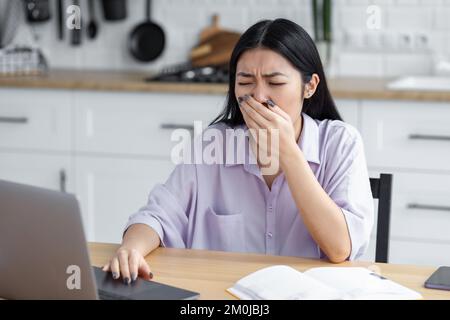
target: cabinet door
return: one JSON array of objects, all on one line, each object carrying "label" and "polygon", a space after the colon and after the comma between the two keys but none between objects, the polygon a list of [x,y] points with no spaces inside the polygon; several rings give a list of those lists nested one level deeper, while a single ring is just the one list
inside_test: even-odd
[{"label": "cabinet door", "polygon": [[74,188],[73,169],[70,156],[45,155],[30,153],[12,153],[0,152],[0,179],[51,189],[59,191],[73,192]]},{"label": "cabinet door", "polygon": [[359,130],[360,130],[358,119],[359,115],[359,111],[358,102],[357,100],[353,100],[339,99],[340,100],[335,100],[335,103],[338,110],[340,114],[344,121],[345,122],[353,126]]},{"label": "cabinet door", "polygon": [[[450,257],[449,251],[443,251],[436,248],[450,247],[450,205],[450,175],[393,171],[393,183],[391,213],[390,248],[389,261],[397,263],[416,263],[433,265],[436,261],[449,261]],[[371,176],[375,177],[380,174],[371,170]]]},{"label": "cabinet door", "polygon": [[419,239],[450,243],[450,175],[442,174],[399,173],[398,173],[394,173],[394,182],[392,208],[392,230],[391,234],[395,237]]},{"label": "cabinet door", "polygon": [[0,148],[4,148],[18,150],[34,150],[69,151],[71,147],[71,141],[70,136],[72,127],[70,118],[71,102],[71,93],[64,91],[58,91],[23,89],[0,89]]},{"label": "cabinet door", "polygon": [[157,183],[164,183],[167,179],[174,166],[171,162],[162,160],[144,159],[85,157],[77,156],[75,161],[76,165],[76,192],[81,204],[82,215],[86,233],[89,241],[116,243],[121,243],[123,229],[129,216],[147,203],[148,194]]},{"label": "cabinet door", "polygon": [[397,240],[393,240],[390,244],[390,253],[389,262],[397,264],[407,264],[431,266],[450,265],[450,243],[426,241],[415,241],[411,240],[407,241]]},{"label": "cabinet door", "polygon": [[366,149],[367,159],[369,166],[378,167],[444,170],[450,170],[450,105],[445,103],[416,102],[380,101],[363,101],[361,108],[362,120],[361,129]]},{"label": "cabinet door", "polygon": [[172,147],[180,141],[171,141],[171,135],[176,128],[187,129],[189,134],[194,126],[194,121],[201,121],[204,128],[216,117],[223,106],[225,100],[225,96],[213,95],[137,93],[103,93],[81,92],[76,94],[75,119],[76,123],[75,136],[76,150],[83,152],[90,152],[116,154],[154,156],[170,158]]}]

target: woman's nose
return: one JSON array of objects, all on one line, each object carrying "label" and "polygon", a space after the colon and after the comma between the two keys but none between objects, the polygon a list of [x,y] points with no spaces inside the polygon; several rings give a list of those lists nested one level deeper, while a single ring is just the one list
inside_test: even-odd
[{"label": "woman's nose", "polygon": [[260,90],[256,89],[252,92],[251,97],[252,95],[254,99],[261,103],[265,102],[269,98],[267,92],[263,91],[265,90]]}]

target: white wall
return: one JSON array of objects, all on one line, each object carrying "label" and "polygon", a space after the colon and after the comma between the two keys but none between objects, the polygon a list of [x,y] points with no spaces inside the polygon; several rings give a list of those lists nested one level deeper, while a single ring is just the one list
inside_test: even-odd
[{"label": "white wall", "polygon": [[[200,30],[209,24],[212,13],[219,13],[224,27],[242,31],[258,20],[265,18],[285,17],[297,22],[311,33],[312,25],[310,0],[153,0],[153,19],[161,23],[166,31],[168,43],[163,56],[154,63],[146,64],[135,63],[126,50],[127,37],[133,27],[144,19],[144,0],[128,0],[129,16],[127,20],[120,22],[101,22],[99,38],[94,41],[83,39],[83,45],[78,48],[70,47],[67,37],[64,43],[57,40],[56,27],[56,20],[34,26],[34,30],[42,47],[52,66],[56,67],[89,69],[144,70],[157,70],[165,65],[186,61],[190,50],[196,43]],[[433,70],[433,60],[437,53],[446,54],[450,52],[450,0],[334,0],[334,35],[336,43],[333,60],[332,75],[366,76],[384,77],[405,74],[430,74]],[[370,4],[378,5],[381,10],[381,30],[370,30],[366,27],[367,15],[366,10]],[[97,13],[101,14],[99,0]],[[82,6],[88,0],[81,0]]]}]

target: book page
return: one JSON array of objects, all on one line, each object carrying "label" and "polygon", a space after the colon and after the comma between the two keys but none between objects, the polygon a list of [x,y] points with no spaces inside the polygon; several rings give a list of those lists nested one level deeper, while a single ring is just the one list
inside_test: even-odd
[{"label": "book page", "polygon": [[304,273],[332,287],[341,292],[342,299],[422,299],[420,294],[401,285],[383,277],[366,268],[350,267],[324,267],[322,268],[312,268]]},{"label": "book page", "polygon": [[295,300],[314,299],[339,299],[341,294],[333,288],[311,277],[288,266],[274,266],[259,270],[239,280],[233,287],[228,289],[230,293],[241,299]]}]

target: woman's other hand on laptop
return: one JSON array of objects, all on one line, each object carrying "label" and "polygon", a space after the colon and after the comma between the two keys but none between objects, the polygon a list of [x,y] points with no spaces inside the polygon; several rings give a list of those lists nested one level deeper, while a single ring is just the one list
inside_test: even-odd
[{"label": "woman's other hand on laptop", "polygon": [[117,250],[115,257],[114,255],[110,262],[103,266],[103,271],[107,272],[111,272],[114,279],[117,279],[121,276],[125,284],[130,284],[131,282],[136,280],[138,276],[150,281],[154,277],[149,266],[142,255],[139,251],[133,248],[129,248],[122,246]]},{"label": "woman's other hand on laptop", "polygon": [[160,245],[160,241],[159,236],[154,229],[144,224],[132,224],[125,232],[123,237],[122,244],[110,261],[103,268],[103,270],[112,272],[113,278],[118,279],[121,275],[124,283],[128,284],[136,280],[138,276],[150,281],[153,277],[151,270],[144,257],[155,249]]}]

